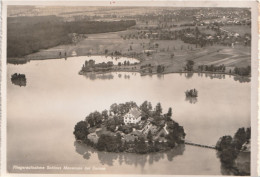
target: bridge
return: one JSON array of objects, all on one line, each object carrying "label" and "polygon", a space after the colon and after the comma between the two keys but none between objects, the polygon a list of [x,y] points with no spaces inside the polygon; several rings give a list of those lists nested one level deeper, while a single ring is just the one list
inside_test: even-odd
[{"label": "bridge", "polygon": [[199,144],[191,142],[192,141],[185,140],[185,144],[195,146],[202,147],[203,148],[216,149],[216,146],[206,145]]}]

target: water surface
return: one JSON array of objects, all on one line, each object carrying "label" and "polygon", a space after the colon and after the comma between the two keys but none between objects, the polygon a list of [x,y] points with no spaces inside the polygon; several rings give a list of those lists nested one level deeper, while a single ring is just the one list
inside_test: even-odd
[{"label": "water surface", "polygon": [[[77,122],[84,119],[88,113],[96,110],[101,111],[109,108],[110,104],[131,101],[140,104],[146,100],[151,101],[154,107],[160,101],[165,113],[171,106],[173,110],[173,119],[183,126],[187,135],[186,139],[198,143],[209,145],[214,145],[221,136],[234,134],[238,128],[250,126],[250,82],[238,82],[231,76],[225,76],[198,74],[174,74],[146,76],[141,77],[139,73],[127,73],[121,72],[89,77],[77,75],[86,59],[94,59],[98,62],[111,60],[108,58],[96,56],[94,57],[74,57],[54,60],[32,61],[23,65],[14,65],[8,64],[7,82],[7,151],[8,171],[13,172],[28,172],[33,173],[42,172],[41,170],[23,171],[14,170],[12,166],[17,165],[24,166],[28,165],[77,166],[94,168],[89,170],[45,170],[44,173],[111,173],[151,174],[220,175],[224,173],[215,150],[189,146],[181,146],[174,150],[164,153],[158,153],[146,155],[140,155],[124,153],[112,153],[98,152],[92,149],[76,143],[73,134],[74,127]],[[27,83],[26,87],[20,87],[13,84],[10,79],[13,73],[26,74]],[[184,91],[195,88],[200,92],[197,100],[186,100]]]}]

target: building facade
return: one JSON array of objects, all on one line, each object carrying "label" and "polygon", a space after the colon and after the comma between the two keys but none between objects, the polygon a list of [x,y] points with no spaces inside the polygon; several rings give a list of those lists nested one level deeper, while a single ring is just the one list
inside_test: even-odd
[{"label": "building facade", "polygon": [[131,108],[128,113],[124,116],[124,123],[127,124],[131,123],[135,124],[139,122],[140,120],[141,122],[141,111],[137,108]]}]

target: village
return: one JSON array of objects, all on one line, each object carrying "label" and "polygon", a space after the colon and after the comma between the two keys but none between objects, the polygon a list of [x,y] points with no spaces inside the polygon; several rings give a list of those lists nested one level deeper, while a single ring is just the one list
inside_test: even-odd
[{"label": "village", "polygon": [[[183,144],[185,137],[184,129],[176,122],[172,120],[172,110],[170,107],[167,114],[162,114],[162,109],[160,103],[157,104],[154,110],[153,110],[150,102],[145,101],[139,108],[134,102],[128,102],[124,104],[112,104],[109,111],[103,111],[102,113],[96,112],[89,114],[84,121],[79,122],[75,127],[74,135],[78,141],[91,145],[99,150],[118,152],[127,151],[125,152],[145,153],[166,150],[175,147],[179,144]],[[114,148],[110,147],[114,145]]]}]

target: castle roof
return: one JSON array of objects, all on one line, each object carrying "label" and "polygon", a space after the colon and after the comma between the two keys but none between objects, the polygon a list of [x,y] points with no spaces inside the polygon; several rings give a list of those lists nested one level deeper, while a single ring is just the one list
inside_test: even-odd
[{"label": "castle roof", "polygon": [[141,111],[136,108],[132,108],[129,110],[129,114],[131,114],[135,117],[134,118],[138,119],[137,118],[141,116]]}]

